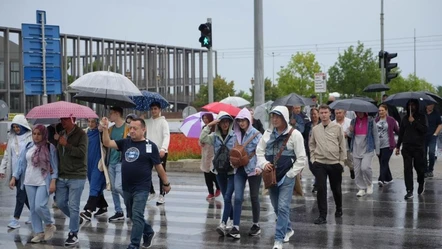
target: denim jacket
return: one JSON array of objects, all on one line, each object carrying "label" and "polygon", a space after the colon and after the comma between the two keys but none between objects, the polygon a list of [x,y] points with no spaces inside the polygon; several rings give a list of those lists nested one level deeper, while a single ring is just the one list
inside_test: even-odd
[{"label": "denim jacket", "polygon": [[[368,117],[368,123],[367,128],[368,126],[367,137],[367,153],[375,151],[375,152],[378,156],[380,152],[380,148],[378,132],[373,118],[372,117]],[[350,145],[350,152],[353,152],[353,148],[355,139],[352,139]],[[357,118],[353,119],[352,118],[351,125],[353,127],[355,127],[356,119]],[[348,134],[349,137],[353,137],[354,135],[354,130]]]}]

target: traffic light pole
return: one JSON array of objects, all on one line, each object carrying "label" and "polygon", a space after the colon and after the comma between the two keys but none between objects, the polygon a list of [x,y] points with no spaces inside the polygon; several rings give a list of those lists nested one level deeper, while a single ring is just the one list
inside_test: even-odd
[{"label": "traffic light pole", "polygon": [[254,107],[259,105],[264,104],[265,99],[264,94],[264,61],[263,22],[263,0],[254,0]]},{"label": "traffic light pole", "polygon": [[[213,82],[213,52],[211,46],[208,50],[207,54],[208,68],[207,73],[208,71],[208,103],[213,103],[214,99]],[[210,23],[212,23],[212,19],[211,18],[207,18],[207,22]]]},{"label": "traffic light pole", "polygon": [[[381,4],[380,23],[381,41],[381,51],[384,57],[384,0],[381,0]],[[381,84],[385,84],[385,66],[384,59],[381,59]],[[384,94],[382,91],[382,95]]]}]

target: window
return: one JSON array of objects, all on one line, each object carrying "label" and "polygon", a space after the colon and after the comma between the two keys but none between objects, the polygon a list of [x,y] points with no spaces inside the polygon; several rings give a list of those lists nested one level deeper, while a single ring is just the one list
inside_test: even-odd
[{"label": "window", "polygon": [[21,107],[21,93],[11,93],[10,96],[10,112],[13,113],[19,113],[23,112],[22,108]]},{"label": "window", "polygon": [[21,88],[20,79],[20,67],[18,62],[11,62],[10,65],[10,89],[13,90],[17,90]]}]

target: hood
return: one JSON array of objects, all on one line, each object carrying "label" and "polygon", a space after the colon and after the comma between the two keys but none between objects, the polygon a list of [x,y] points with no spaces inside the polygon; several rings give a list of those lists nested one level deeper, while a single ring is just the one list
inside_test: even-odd
[{"label": "hood", "polygon": [[[220,111],[218,114],[217,118],[216,118],[217,120],[226,119],[226,118],[231,120],[232,121],[230,125],[229,130],[232,130],[233,128],[233,117],[231,115],[224,111]],[[219,129],[219,125],[216,125],[215,127],[215,131],[217,135],[221,135],[221,131]]]},{"label": "hood", "polygon": [[[22,134],[28,131],[31,131],[31,129],[24,115],[20,114],[18,114],[13,118],[10,129],[11,133],[10,131],[10,134],[14,133],[12,131],[12,125],[15,124],[20,125],[22,128],[21,134]],[[23,131],[23,128],[27,129],[25,130],[27,131]]]},{"label": "hood", "polygon": [[[273,108],[270,113],[271,114],[273,113],[282,114],[283,117],[287,124],[287,127],[291,127],[290,122],[289,112],[287,107],[285,106],[277,106]],[[270,120],[269,128],[270,132],[272,132],[274,128],[272,123]],[[287,131],[285,132],[288,132],[288,128]]]},{"label": "hood", "polygon": [[416,106],[416,112],[420,112],[420,110],[419,101],[416,99],[411,99],[407,102],[406,107],[407,116],[410,116],[410,109],[409,107],[410,103],[414,103]]},{"label": "hood", "polygon": [[[253,127],[252,124],[252,117],[250,112],[247,108],[243,108],[238,114],[235,118],[235,120],[238,119],[246,119],[249,121],[249,125],[246,131],[247,134]],[[241,138],[242,138],[241,134],[241,130],[239,124],[236,122],[234,122],[233,125],[233,129],[235,133],[239,143],[241,142]]]}]

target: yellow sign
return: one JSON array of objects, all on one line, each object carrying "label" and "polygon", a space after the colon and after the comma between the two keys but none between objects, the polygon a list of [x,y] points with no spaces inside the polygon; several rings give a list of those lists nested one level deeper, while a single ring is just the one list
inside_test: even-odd
[{"label": "yellow sign", "polygon": [[9,113],[8,116],[8,120],[11,121],[12,121],[15,116],[20,114],[24,115],[24,113]]}]

